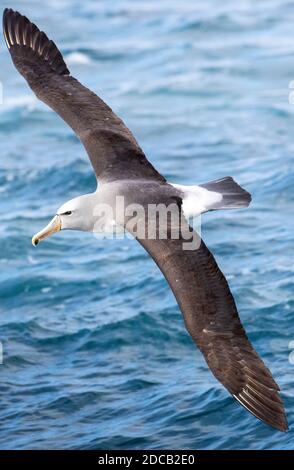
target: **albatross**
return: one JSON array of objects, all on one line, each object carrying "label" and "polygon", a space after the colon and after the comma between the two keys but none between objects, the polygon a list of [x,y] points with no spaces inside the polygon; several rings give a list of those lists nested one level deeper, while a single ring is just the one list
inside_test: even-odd
[{"label": "albatross", "polygon": [[[56,232],[67,229],[94,232],[106,229],[107,224],[116,224],[132,234],[154,260],[167,280],[182,312],[187,330],[202,353],[212,373],[238,402],[254,416],[280,431],[287,431],[287,421],[278,386],[271,373],[252,346],[241,323],[233,296],[225,278],[208,248],[189,223],[190,218],[211,210],[247,207],[252,197],[229,176],[204,184],[189,186],[171,184],[154,168],[123,121],[98,96],[72,77],[58,48],[51,39],[26,17],[11,9],[5,9],[3,17],[4,37],[15,67],[26,80],[37,97],[60,115],[76,134],[86,149],[97,179],[97,191],[77,197],[63,204],[57,211],[51,222],[32,239],[33,245]],[[176,208],[179,213],[178,219],[173,217],[177,210],[172,210],[167,222],[166,236],[162,236],[160,223],[151,237],[144,229],[139,233],[138,226],[145,228],[159,219],[157,214],[137,217],[136,224],[128,225],[132,218],[125,210],[117,209],[116,200],[123,197],[126,208],[136,205],[148,210],[150,205]],[[96,208],[102,206],[112,210],[103,227],[96,228],[98,218]],[[187,233],[197,242],[195,246],[187,246]],[[174,226],[180,229],[179,236],[174,236]]]}]

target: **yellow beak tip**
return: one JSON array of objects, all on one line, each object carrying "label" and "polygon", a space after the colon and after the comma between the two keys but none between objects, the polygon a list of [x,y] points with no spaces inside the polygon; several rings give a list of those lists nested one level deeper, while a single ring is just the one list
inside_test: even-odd
[{"label": "yellow beak tip", "polygon": [[56,215],[46,227],[42,230],[34,235],[32,239],[32,244],[33,246],[37,246],[40,241],[61,230],[61,223],[60,216]]}]

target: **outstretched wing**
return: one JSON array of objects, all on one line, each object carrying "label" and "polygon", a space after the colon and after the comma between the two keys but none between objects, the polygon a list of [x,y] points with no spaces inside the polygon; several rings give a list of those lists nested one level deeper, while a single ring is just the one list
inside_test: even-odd
[{"label": "outstretched wing", "polygon": [[[183,250],[183,238],[175,239],[138,239],[157,264],[166,278],[176,298],[183,315],[187,329],[204,356],[208,365],[215,376],[240,403],[255,416],[270,425],[282,431],[287,431],[287,424],[283,404],[278,392],[279,388],[268,369],[255,351],[249,340],[241,323],[234,300],[226,280],[219,268],[214,258],[202,240],[198,249],[194,250]],[[188,223],[184,232],[188,233]],[[194,237],[198,236],[193,232]]]},{"label": "outstretched wing", "polygon": [[153,179],[165,183],[164,177],[159,174],[147,159],[132,134],[122,121],[98,96],[82,85],[72,77],[56,45],[42,32],[24,16],[10,9],[5,9],[3,19],[4,36],[15,66],[24,77],[37,97],[59,114],[73,129],[84,145],[88,153],[97,177],[107,181],[121,179]]}]

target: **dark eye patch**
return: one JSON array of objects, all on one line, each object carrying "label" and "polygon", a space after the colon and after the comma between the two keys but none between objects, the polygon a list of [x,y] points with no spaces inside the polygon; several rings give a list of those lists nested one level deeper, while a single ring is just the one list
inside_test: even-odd
[{"label": "dark eye patch", "polygon": [[66,212],[65,212],[62,214],[60,215],[71,215],[72,213],[72,211],[68,211]]}]

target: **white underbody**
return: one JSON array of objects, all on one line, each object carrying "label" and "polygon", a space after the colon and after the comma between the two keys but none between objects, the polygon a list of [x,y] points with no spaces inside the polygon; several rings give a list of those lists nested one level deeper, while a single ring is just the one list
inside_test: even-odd
[{"label": "white underbody", "polygon": [[[117,210],[116,194],[118,193],[120,188],[117,183],[108,183],[99,185],[96,191],[93,193],[80,196],[69,201],[59,208],[57,212],[60,216],[63,229],[69,229],[86,231],[98,233],[113,233],[114,228],[119,229],[119,225],[115,221],[115,214]],[[177,190],[176,195],[181,194],[183,212],[187,221],[197,217],[201,214],[215,208],[222,201],[223,197],[221,193],[209,190],[201,186],[195,185],[188,186],[168,183]],[[127,208],[119,206],[118,211],[123,211]],[[97,220],[102,221],[104,224],[97,224]],[[67,216],[67,211],[71,214]]]},{"label": "white underbody", "polygon": [[[220,202],[223,198],[222,194],[212,191],[207,190],[207,189],[200,186],[194,185],[181,185],[169,183],[170,185],[184,193],[183,201],[182,205],[183,211],[185,218],[188,222],[202,214],[214,208],[216,204]],[[113,233],[114,226],[116,233],[124,232],[124,228],[117,225],[114,219],[110,218],[107,222],[104,227],[103,233]]]},{"label": "white underbody", "polygon": [[219,192],[210,191],[200,186],[194,185],[189,186],[169,183],[174,187],[184,193],[183,204],[183,210],[184,214],[187,219],[196,217],[205,212],[210,210],[218,203],[223,199],[222,194],[218,193]]}]

